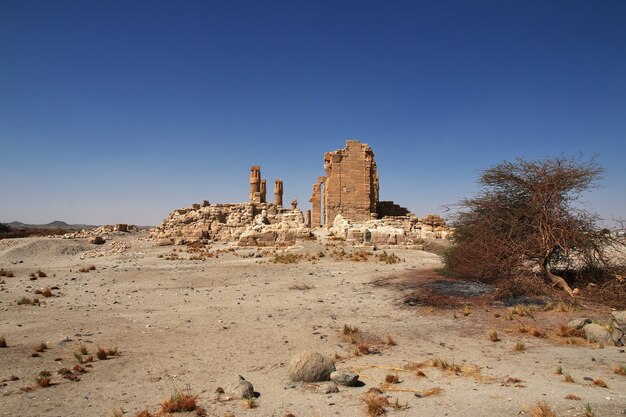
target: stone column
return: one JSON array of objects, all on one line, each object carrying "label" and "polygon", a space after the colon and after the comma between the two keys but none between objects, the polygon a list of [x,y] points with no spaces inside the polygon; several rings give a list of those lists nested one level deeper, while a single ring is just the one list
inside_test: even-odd
[{"label": "stone column", "polygon": [[307,209],[306,212],[306,226],[310,228],[311,226],[311,210]]},{"label": "stone column", "polygon": [[266,192],[267,194],[266,180],[264,179],[262,179],[260,185],[260,201],[261,203],[265,203],[266,201]]},{"label": "stone column", "polygon": [[283,203],[283,182],[281,179],[277,179],[276,181],[275,179],[274,194],[274,204],[280,207],[282,207]]},{"label": "stone column", "polygon": [[250,171],[250,192],[249,199],[250,203],[260,203],[260,189],[261,179],[260,166],[251,166]]}]

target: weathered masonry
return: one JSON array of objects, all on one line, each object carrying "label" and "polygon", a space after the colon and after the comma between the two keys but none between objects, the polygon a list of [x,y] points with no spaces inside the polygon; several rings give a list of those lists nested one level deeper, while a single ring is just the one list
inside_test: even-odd
[{"label": "weathered masonry", "polygon": [[369,145],[361,143],[357,140],[347,140],[345,149],[324,153],[324,167],[326,175],[318,177],[317,183],[313,185],[313,191],[310,201],[312,205],[311,227],[329,226],[338,214],[355,222],[363,222],[387,215],[407,215],[409,211],[390,202],[379,202],[379,179],[373,151]]}]

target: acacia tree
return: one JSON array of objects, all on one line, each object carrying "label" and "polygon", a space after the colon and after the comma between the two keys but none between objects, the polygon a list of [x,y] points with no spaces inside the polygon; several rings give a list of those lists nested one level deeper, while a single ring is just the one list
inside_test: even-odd
[{"label": "acacia tree", "polygon": [[610,263],[606,253],[609,236],[598,227],[598,216],[583,209],[579,202],[582,193],[595,186],[603,171],[593,160],[587,161],[562,156],[538,161],[518,159],[514,162],[504,162],[484,171],[480,177],[481,190],[475,197],[462,200],[454,220],[455,229],[452,249],[446,260],[448,269],[452,272],[461,275],[485,280],[515,277],[521,274],[540,273],[551,283],[558,286],[572,296],[574,291],[563,277],[557,274],[554,270],[573,269],[606,268]]}]

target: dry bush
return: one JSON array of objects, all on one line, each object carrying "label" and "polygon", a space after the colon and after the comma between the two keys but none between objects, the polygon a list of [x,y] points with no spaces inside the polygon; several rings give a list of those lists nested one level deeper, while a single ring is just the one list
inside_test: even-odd
[{"label": "dry bush", "polygon": [[380,262],[383,262],[387,264],[394,264],[398,263],[402,261],[398,256],[393,253],[388,253],[384,250],[383,253],[378,255],[377,257]]},{"label": "dry bush", "polygon": [[525,344],[521,342],[517,342],[515,346],[514,345],[514,350],[517,351],[524,351],[526,348]]},{"label": "dry bush", "polygon": [[608,388],[608,386],[605,381],[601,378],[597,378],[593,380],[593,384],[600,387],[604,388]]},{"label": "dry bush", "polygon": [[369,255],[371,255],[372,254],[363,250],[360,250],[356,252],[351,253],[350,260],[357,262],[364,261],[365,263],[368,259]]},{"label": "dry bush", "polygon": [[169,400],[165,400],[161,405],[161,413],[168,413],[188,411],[194,411],[197,407],[196,401],[197,397],[190,394],[174,393]]},{"label": "dry bush", "polygon": [[359,332],[359,328],[355,326],[347,325],[349,324],[344,324],[344,326],[342,330],[342,334],[347,336],[355,334]]},{"label": "dry bush", "polygon": [[546,332],[534,326],[529,330],[529,334],[533,336],[533,337],[544,338],[546,337]]},{"label": "dry bush", "polygon": [[534,417],[557,417],[557,416],[552,410],[546,402],[538,402],[533,408],[531,411],[531,416]]},{"label": "dry bush", "polygon": [[85,368],[83,366],[79,365],[75,365],[73,368],[73,371],[80,373],[85,373],[87,372]]},{"label": "dry bush", "polygon": [[36,384],[41,387],[49,387],[51,384],[51,373],[48,371],[41,371],[38,376],[35,380]]},{"label": "dry bush", "polygon": [[39,300],[36,298],[31,299],[27,297],[22,297],[16,301],[17,305],[36,305],[40,304]]},{"label": "dry bush", "polygon": [[574,329],[564,324],[560,324],[558,327],[557,331],[557,335],[561,337],[572,337],[585,338],[585,333],[583,329]]},{"label": "dry bush", "polygon": [[41,290],[41,295],[47,298],[50,297],[51,297],[54,295],[49,287],[46,287]]},{"label": "dry bush", "polygon": [[400,383],[400,379],[398,374],[396,373],[394,374],[387,374],[385,377],[385,381],[386,383],[395,384]]},{"label": "dry bush", "polygon": [[498,334],[496,330],[491,330],[488,335],[491,342],[496,342],[500,341],[499,335]]},{"label": "dry bush", "polygon": [[34,351],[37,352],[42,353],[40,352],[45,352],[48,348],[45,342],[41,342],[41,343],[35,346]]},{"label": "dry bush", "polygon": [[368,417],[374,417],[381,416],[386,414],[385,406],[388,406],[389,404],[386,398],[375,394],[376,393],[370,392],[364,396],[363,400],[366,408],[366,412]]},{"label": "dry bush", "polygon": [[373,352],[368,342],[360,342],[356,344],[357,351],[361,354],[365,354],[365,355],[373,353]]},{"label": "dry bush", "polygon": [[100,360],[107,360],[108,358],[108,354],[106,349],[99,347],[96,353],[96,357]]},{"label": "dry bush", "polygon": [[153,417],[153,415],[146,409],[144,409],[136,414],[135,417]]},{"label": "dry bush", "polygon": [[572,383],[574,383],[575,382],[571,374],[567,373],[568,374],[565,374],[563,378],[565,382]]},{"label": "dry bush", "polygon": [[588,403],[587,403],[584,408],[584,416],[587,417],[595,417],[595,413],[594,413],[590,404]]},{"label": "dry bush", "polygon": [[78,352],[83,355],[88,355],[88,350],[87,346],[83,343],[81,342],[78,347]]},{"label": "dry bush", "polygon": [[555,369],[555,373],[558,375],[562,375],[563,374],[563,370],[562,366],[558,365]]},{"label": "dry bush", "polygon": [[573,394],[569,394],[564,397],[564,398],[568,400],[575,400],[577,401],[581,399],[579,396]]},{"label": "dry bush", "polygon": [[614,373],[620,375],[626,376],[626,365],[617,365],[613,370]]},{"label": "dry bush", "polygon": [[293,264],[297,263],[302,259],[302,255],[300,254],[287,253],[284,253],[280,254],[276,254],[273,259],[272,261],[273,263],[288,264]]}]

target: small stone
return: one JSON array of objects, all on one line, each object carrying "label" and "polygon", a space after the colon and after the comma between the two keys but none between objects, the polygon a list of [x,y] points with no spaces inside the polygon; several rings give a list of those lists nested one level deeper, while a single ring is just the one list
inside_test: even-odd
[{"label": "small stone", "polygon": [[359,381],[359,376],[358,374],[346,371],[335,371],[330,374],[330,379],[334,382],[339,385],[350,386],[356,386]]},{"label": "small stone", "polygon": [[316,390],[316,392],[323,394],[327,394],[336,393],[339,391],[337,385],[333,382],[328,382],[330,383],[325,383],[318,386]]},{"label": "small stone", "polygon": [[227,387],[225,391],[227,395],[228,395],[234,399],[247,399],[254,398],[254,390],[253,386],[250,382],[246,381],[244,377],[240,375],[237,375],[237,379],[235,383]]}]

